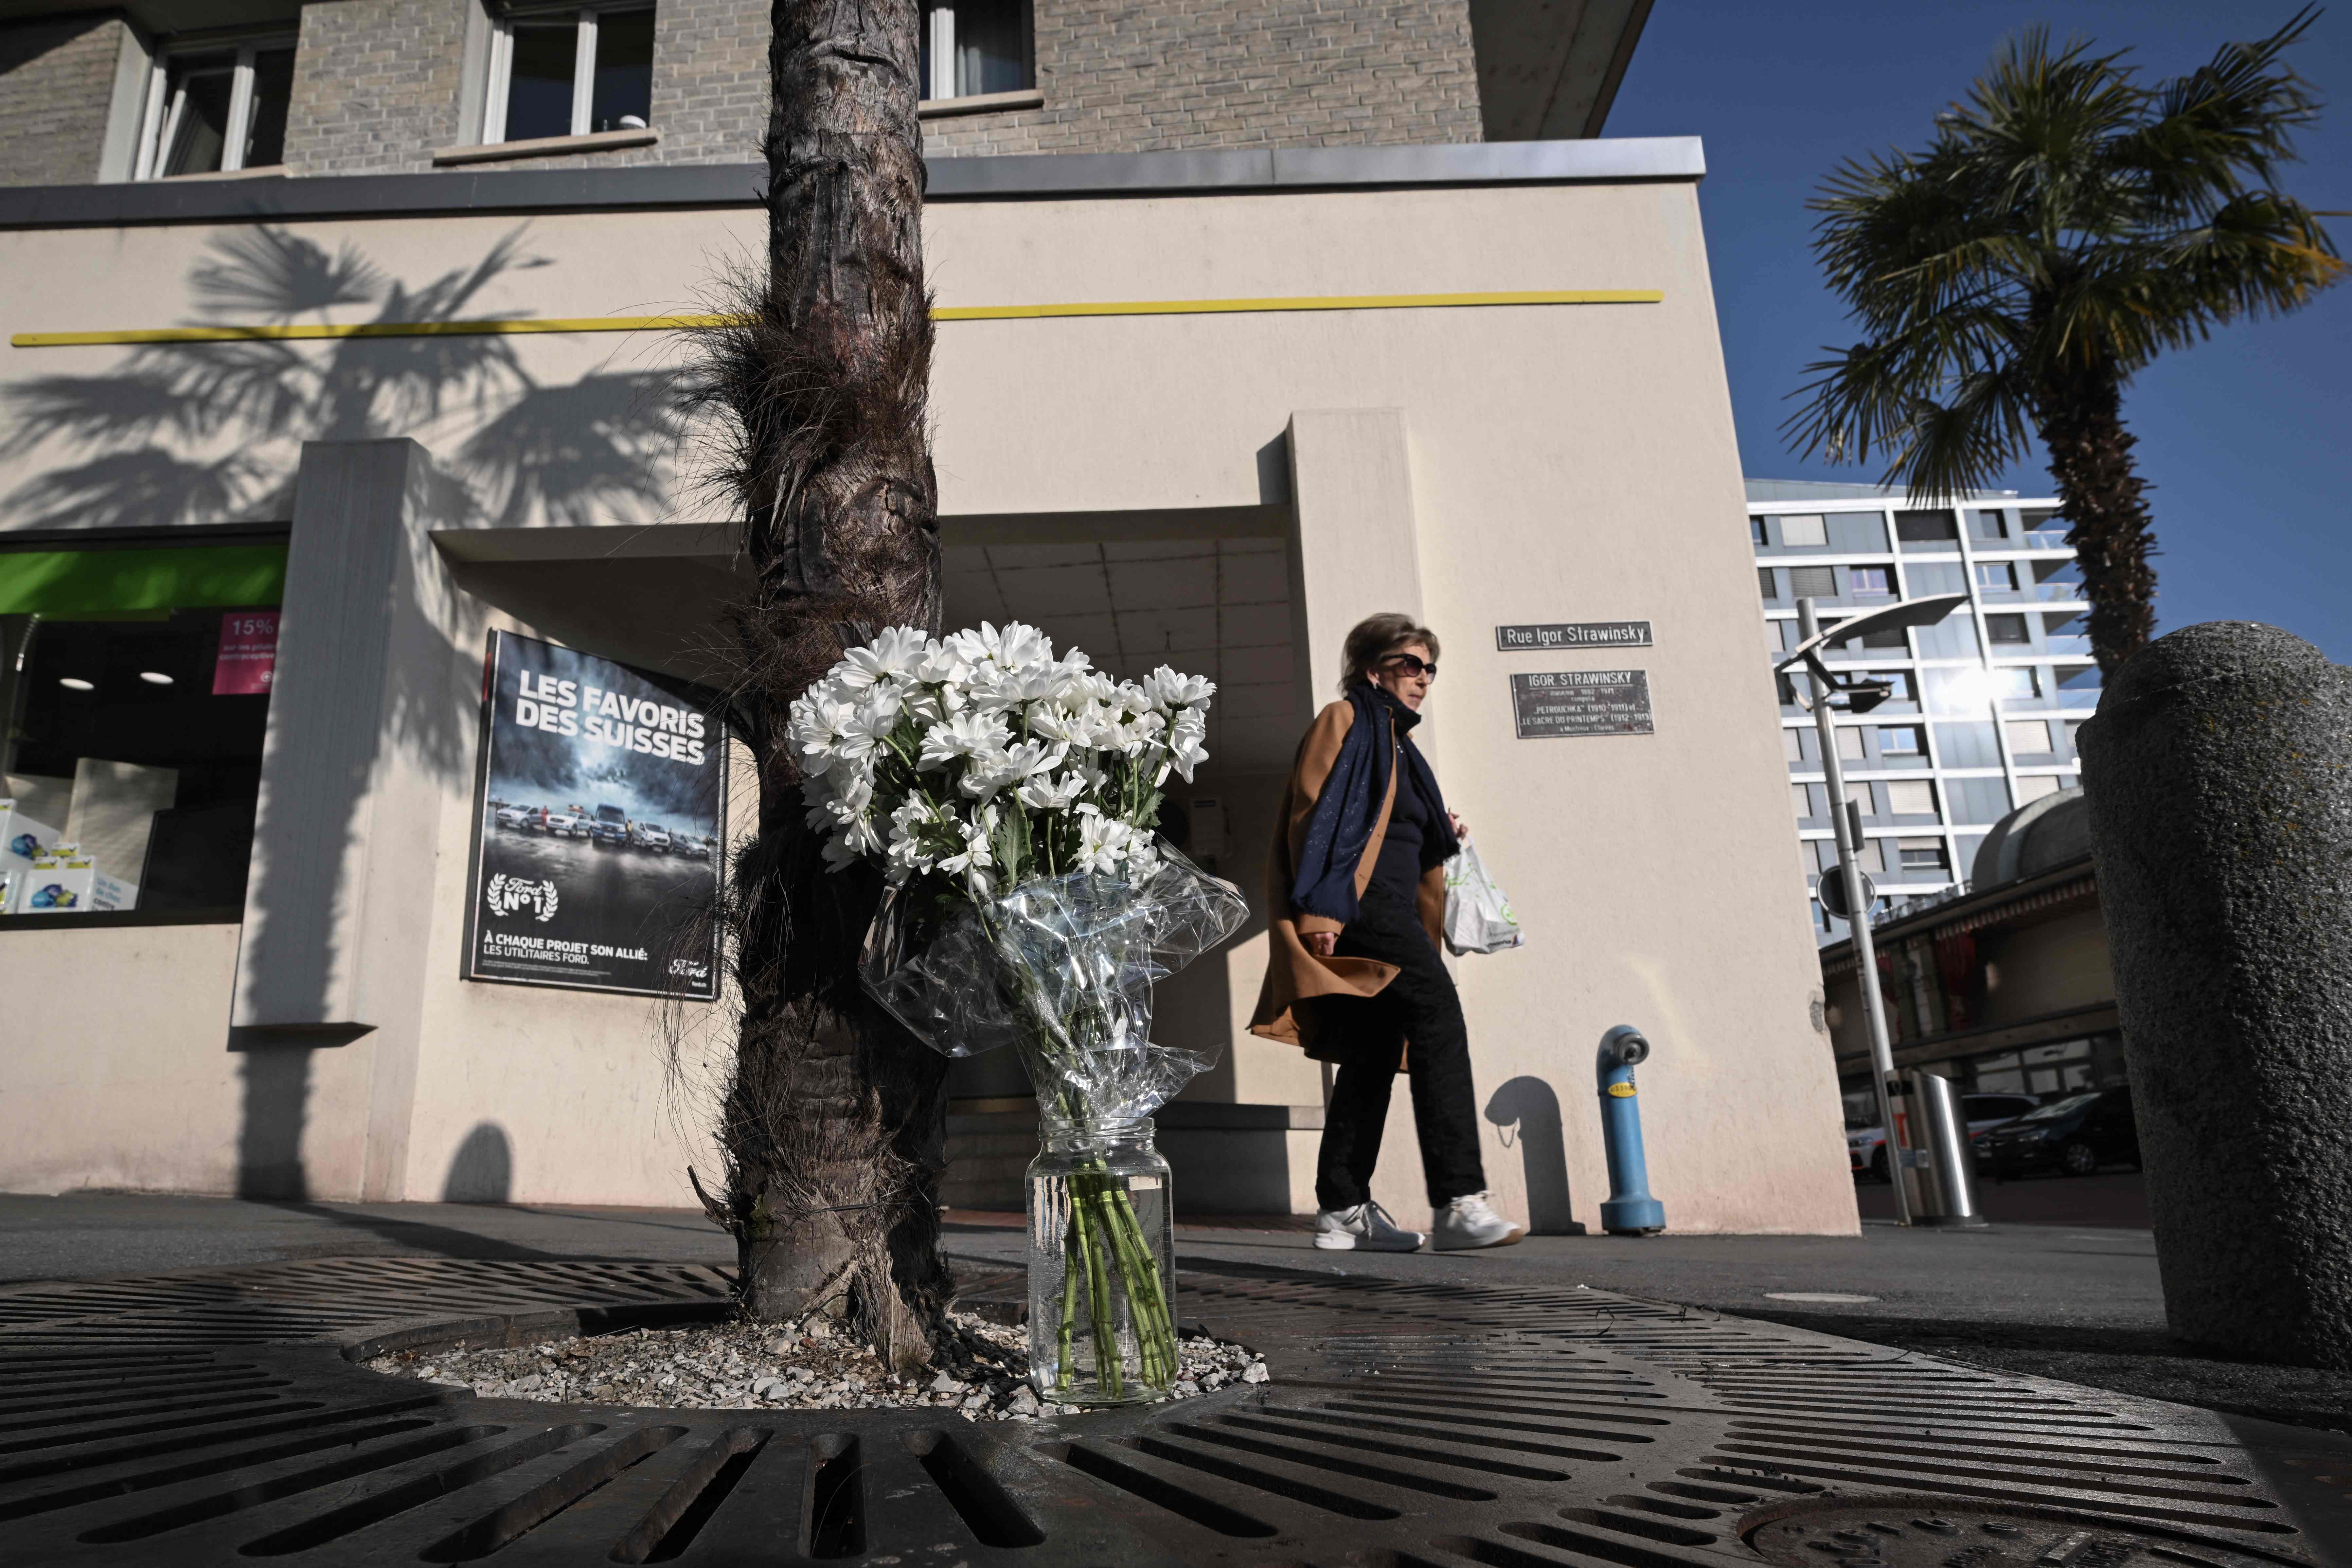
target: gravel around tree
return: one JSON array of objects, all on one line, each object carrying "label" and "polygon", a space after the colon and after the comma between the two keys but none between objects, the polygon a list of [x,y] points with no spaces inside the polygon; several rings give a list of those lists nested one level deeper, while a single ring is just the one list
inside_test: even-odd
[{"label": "gravel around tree", "polygon": [[[1077,1413],[1079,1407],[1042,1402],[1014,1369],[1026,1362],[1026,1331],[955,1311],[950,1321],[963,1335],[1003,1352],[1007,1365],[893,1375],[866,1346],[814,1319],[797,1329],[740,1322],[667,1331],[643,1330],[520,1347],[455,1348],[394,1352],[364,1363],[373,1371],[468,1389],[478,1396],[657,1407],[740,1409],[951,1409],[969,1420],[1014,1420]],[[1181,1373],[1169,1397],[1195,1397],[1237,1383],[1262,1384],[1270,1377],[1263,1357],[1235,1344],[1193,1335],[1180,1342]]]}]

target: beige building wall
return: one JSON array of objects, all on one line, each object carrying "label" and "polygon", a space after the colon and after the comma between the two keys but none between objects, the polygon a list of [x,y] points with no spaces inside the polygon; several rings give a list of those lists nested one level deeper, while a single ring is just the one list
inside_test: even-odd
[{"label": "beige building wall", "polygon": [[[1488,1174],[1503,1207],[1523,1211],[1532,1188],[1555,1217],[1593,1225],[1606,1190],[1590,1071],[1601,1031],[1631,1022],[1656,1046],[1641,1079],[1652,1184],[1676,1230],[1853,1231],[1830,1055],[1811,1020],[1818,987],[1771,706],[1755,690],[1752,561],[1725,523],[1742,494],[1693,184],[1661,182],[943,202],[925,214],[929,260],[941,306],[1595,289],[1661,290],[1661,303],[1130,315],[946,322],[932,393],[943,513],[1026,516],[1283,504],[1308,518],[1319,498],[1290,495],[1285,435],[1301,413],[1391,410],[1402,440],[1422,611],[1448,642],[1432,715],[1439,776],[1521,912],[1528,948],[1458,963],[1477,1064]],[[495,1122],[513,1144],[514,1195],[610,1202],[677,1202],[695,1145],[677,1130],[645,1005],[457,981],[467,781],[450,780],[435,843],[415,1099],[399,1195],[434,1196],[471,1131]],[[755,236],[756,214],[727,211],[321,221],[277,231],[415,285],[492,260],[465,314],[583,317],[682,306]],[[692,444],[653,430],[627,482],[585,500],[511,462],[515,398],[620,386],[673,360],[676,344],[655,335],[550,334],[496,340],[483,396],[426,412],[375,403],[364,435],[411,435],[476,489],[469,525],[689,521],[712,514],[690,490]],[[190,226],[0,234],[13,331],[152,326],[204,317],[195,272],[257,231]],[[1525,742],[1513,737],[1508,674],[1628,666],[1649,670],[1656,734]],[[1542,655],[1493,651],[1498,622],[1649,619],[1656,647]],[[1317,1075],[1285,1047],[1234,1035],[1225,1092],[1276,1104],[1320,1093]],[[0,352],[0,393],[40,376],[110,374],[149,360],[105,347]],[[1378,1193],[1407,1222],[1425,1210],[1402,1093]],[[314,379],[416,359],[413,339],[303,346]],[[0,498],[88,454],[57,438],[0,460]],[[220,432],[212,441],[289,468],[304,427]],[[1230,1016],[1255,998],[1258,938],[1223,959]],[[369,320],[366,302],[304,317]],[[161,1184],[205,1184],[194,1163]],[[30,1182],[0,1156],[0,1186]],[[1528,1170],[1538,1148],[1561,1168]]]}]

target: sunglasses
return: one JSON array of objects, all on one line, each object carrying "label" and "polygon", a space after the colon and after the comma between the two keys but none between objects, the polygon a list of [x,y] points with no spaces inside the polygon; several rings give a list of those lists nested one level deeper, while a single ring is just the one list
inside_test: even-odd
[{"label": "sunglasses", "polygon": [[1416,656],[1398,653],[1381,660],[1383,667],[1397,669],[1409,676],[1422,676],[1433,680],[1439,672],[1435,663],[1425,662]]}]

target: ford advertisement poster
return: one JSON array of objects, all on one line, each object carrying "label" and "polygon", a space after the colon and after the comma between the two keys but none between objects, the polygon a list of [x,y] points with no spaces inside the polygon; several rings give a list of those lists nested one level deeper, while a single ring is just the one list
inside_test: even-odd
[{"label": "ford advertisement poster", "polygon": [[501,631],[493,633],[486,664],[484,719],[465,976],[476,980],[705,1000],[718,996],[718,931],[704,915],[715,903],[721,867],[725,795],[723,731],[695,688],[558,646]]}]

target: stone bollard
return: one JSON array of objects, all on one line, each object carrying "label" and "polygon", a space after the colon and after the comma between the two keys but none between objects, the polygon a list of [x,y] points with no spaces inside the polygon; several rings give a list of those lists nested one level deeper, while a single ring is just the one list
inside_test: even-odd
[{"label": "stone bollard", "polygon": [[2100,889],[2168,1320],[2176,1335],[2243,1358],[2352,1369],[2352,673],[2294,636],[2266,625],[2217,621],[2160,637],[2119,671],[2079,739]]}]

